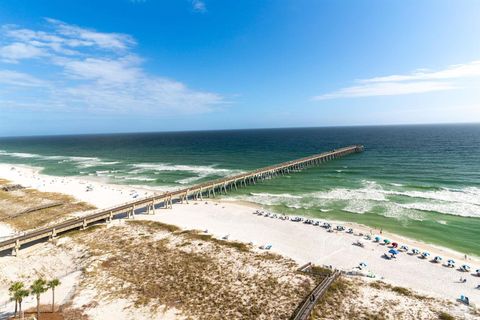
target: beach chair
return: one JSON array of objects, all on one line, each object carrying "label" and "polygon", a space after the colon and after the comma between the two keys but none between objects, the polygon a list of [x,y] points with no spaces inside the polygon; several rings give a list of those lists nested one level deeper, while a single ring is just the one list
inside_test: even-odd
[{"label": "beach chair", "polygon": [[467,296],[461,295],[459,299],[459,301],[463,302],[464,304],[469,305],[469,298]]}]

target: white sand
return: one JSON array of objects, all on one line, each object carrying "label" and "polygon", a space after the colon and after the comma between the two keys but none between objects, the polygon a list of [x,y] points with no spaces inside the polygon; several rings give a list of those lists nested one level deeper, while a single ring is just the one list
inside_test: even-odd
[{"label": "white sand", "polygon": [[[49,192],[65,193],[73,196],[79,200],[87,202],[99,208],[104,208],[133,200],[135,195],[139,197],[144,197],[152,195],[156,192],[163,191],[159,189],[151,189],[136,187],[109,184],[91,179],[84,179],[76,177],[59,177],[39,174],[39,168],[6,164],[0,164],[0,177],[8,180],[13,183],[36,189],[40,191]],[[91,191],[87,191],[87,186],[91,187]]]},{"label": "white sand", "polygon": [[[55,299],[56,305],[67,303],[72,297],[75,291],[76,286],[80,280],[81,272],[75,262],[75,257],[79,256],[82,252],[73,250],[66,252],[48,242],[28,247],[22,250],[22,254],[20,258],[12,256],[0,256],[0,319],[3,314],[12,313],[14,305],[9,299],[9,295],[8,288],[13,281],[23,281],[27,287],[36,279],[40,277],[47,279],[57,278],[61,281],[61,285],[55,290]],[[22,309],[25,310],[36,306],[36,300],[34,296],[29,296],[22,302]],[[41,296],[41,304],[51,304],[52,299],[51,290]],[[65,237],[62,241],[67,241]]]},{"label": "white sand", "polygon": [[[389,249],[384,246],[365,240],[365,249],[351,244],[361,237],[342,232],[329,233],[323,228],[304,224],[253,215],[254,207],[242,204],[224,201],[219,203],[210,201],[207,203],[190,201],[190,204],[177,204],[171,209],[156,210],[156,215],[138,215],[137,219],[149,219],[177,225],[183,228],[205,230],[220,238],[228,234],[230,239],[253,243],[256,247],[266,244],[273,244],[272,251],[292,258],[300,264],[308,262],[327,265],[346,270],[350,270],[362,262],[366,262],[370,271],[376,274],[377,278],[401,286],[408,287],[423,293],[454,300],[462,294],[468,296],[472,302],[480,306],[480,289],[474,289],[480,282],[480,277],[458,271],[401,252],[396,260],[387,260],[381,257]],[[20,167],[0,164],[0,177],[44,191],[62,192],[72,195],[81,200],[89,202],[100,208],[132,200],[130,193],[135,187],[111,185],[74,178],[44,176],[31,168]],[[391,234],[382,234],[390,240],[431,252],[431,256],[440,255],[445,259],[454,258],[458,266],[464,263],[462,255],[447,249],[441,248]],[[473,271],[480,268],[480,261],[475,258],[469,258],[468,263]],[[370,233],[370,228],[344,223],[345,226],[352,226],[356,232]],[[153,190],[142,189],[137,192],[141,197],[152,194]],[[467,283],[459,283],[459,277],[467,277]],[[86,191],[86,185],[93,185],[93,191]]]},{"label": "white sand", "polygon": [[[405,253],[400,253],[397,259],[387,260],[381,257],[388,250],[387,246],[364,240],[365,248],[361,248],[352,244],[362,237],[342,232],[329,233],[323,228],[296,222],[259,216],[252,214],[254,209],[244,205],[233,203],[200,202],[196,205],[191,201],[189,205],[183,204],[174,205],[172,209],[157,210],[156,216],[141,215],[137,219],[148,219],[176,225],[182,228],[205,230],[220,238],[229,234],[229,240],[237,240],[245,242],[251,242],[258,247],[269,243],[273,246],[271,250],[295,260],[300,264],[311,262],[321,265],[328,265],[348,271],[358,266],[359,262],[366,262],[369,270],[375,274],[377,278],[399,286],[409,287],[423,293],[455,300],[462,294],[469,297],[470,301],[480,305],[480,290],[475,288],[480,282],[480,277],[449,268]],[[408,243],[420,249],[427,249],[432,256],[441,255],[446,259],[460,254],[444,255],[449,249],[440,250],[434,247],[412,240],[407,242],[403,241],[399,243]],[[480,263],[477,259],[467,261],[474,271],[480,267]],[[467,277],[467,283],[459,283],[459,277]],[[389,235],[390,240],[402,239],[394,235]],[[464,262],[455,257],[458,266]],[[358,226],[353,229],[358,232],[360,227]],[[366,234],[368,228],[364,227]]]}]

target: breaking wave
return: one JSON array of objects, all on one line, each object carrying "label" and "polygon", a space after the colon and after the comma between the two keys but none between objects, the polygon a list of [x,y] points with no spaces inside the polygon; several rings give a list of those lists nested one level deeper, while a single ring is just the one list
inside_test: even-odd
[{"label": "breaking wave", "polygon": [[130,165],[135,169],[130,172],[133,173],[144,173],[153,171],[155,175],[159,172],[183,172],[181,171],[191,173],[196,175],[192,177],[188,177],[176,180],[175,182],[182,184],[190,184],[196,181],[200,180],[209,176],[222,176],[222,177],[241,173],[242,171],[238,170],[226,169],[222,168],[218,168],[214,165],[208,166],[180,165],[171,164],[167,163],[144,163],[140,164],[136,164]]},{"label": "breaking wave", "polygon": [[[374,181],[362,181],[362,188],[340,188],[297,195],[293,195],[286,193],[279,194],[265,193],[250,193],[249,200],[266,205],[283,205],[290,208],[317,209],[323,210],[334,207],[347,212],[358,214],[363,214],[374,211],[387,217],[402,219],[424,220],[427,212],[469,217],[480,217],[480,189],[473,187],[462,189],[447,189],[423,191],[398,191],[386,189]],[[401,196],[400,202],[396,197]]]},{"label": "breaking wave", "polygon": [[58,161],[58,163],[65,163],[72,162],[76,164],[80,168],[86,168],[91,167],[111,165],[120,163],[117,161],[106,161],[96,157],[91,157],[69,156],[58,156],[54,155],[50,156],[31,153],[12,152],[8,152],[4,150],[0,150],[0,156],[5,156],[17,158],[32,159],[43,161]]}]

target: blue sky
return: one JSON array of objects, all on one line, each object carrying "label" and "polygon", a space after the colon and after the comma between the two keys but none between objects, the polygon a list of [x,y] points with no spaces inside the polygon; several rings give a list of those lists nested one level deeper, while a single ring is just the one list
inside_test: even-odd
[{"label": "blue sky", "polygon": [[0,4],[0,135],[22,135],[244,128],[461,122],[480,122],[480,1],[357,0],[267,1],[190,0],[42,1],[3,0]]}]

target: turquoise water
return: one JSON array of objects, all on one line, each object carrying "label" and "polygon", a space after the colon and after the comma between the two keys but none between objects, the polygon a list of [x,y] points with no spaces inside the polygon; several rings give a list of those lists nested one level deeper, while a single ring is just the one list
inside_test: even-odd
[{"label": "turquoise water", "polygon": [[189,185],[352,144],[364,144],[365,153],[351,155],[312,169],[271,180],[238,191],[228,196],[260,203],[279,212],[356,222],[480,256],[480,125],[432,125],[428,126],[398,126],[280,129],[224,131],[42,137],[0,139],[0,162],[31,165],[41,167],[44,174],[63,176],[84,176],[113,183],[150,186],[165,190],[185,187]]}]

